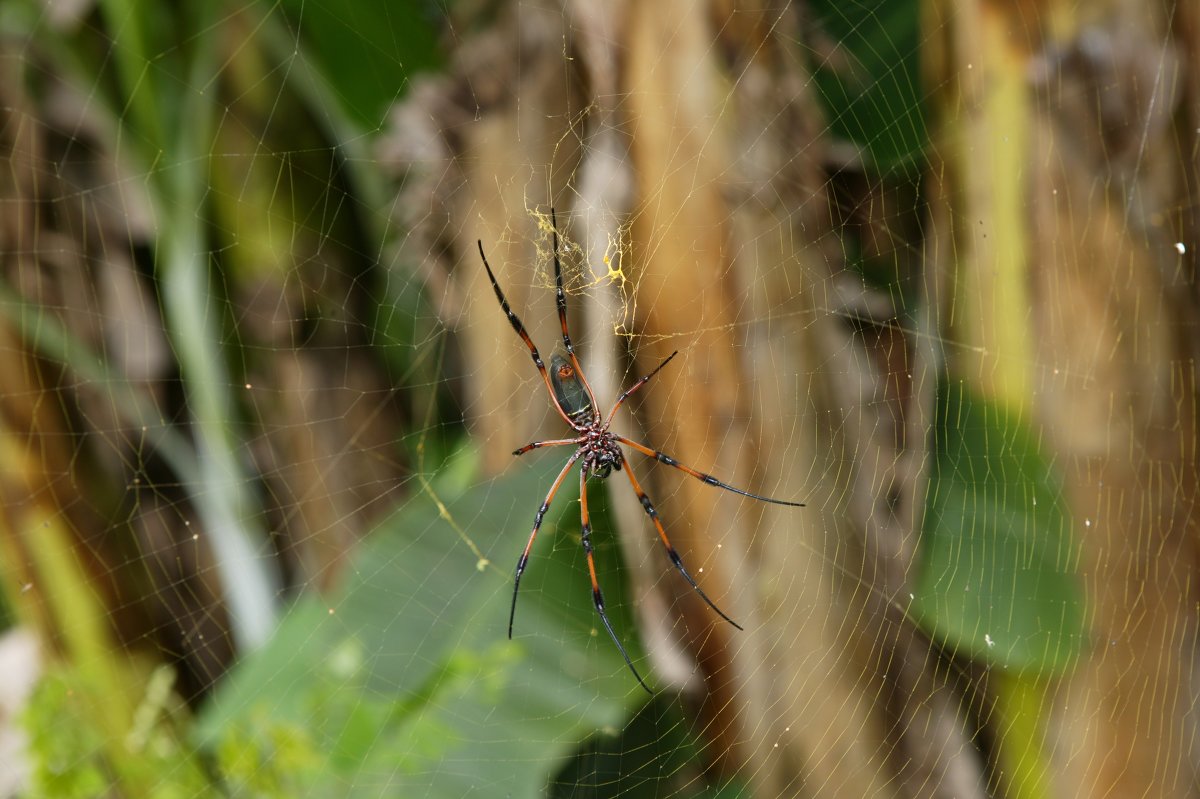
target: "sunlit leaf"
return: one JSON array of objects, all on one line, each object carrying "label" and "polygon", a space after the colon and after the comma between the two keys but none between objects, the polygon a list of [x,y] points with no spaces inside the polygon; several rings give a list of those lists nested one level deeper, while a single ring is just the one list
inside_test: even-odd
[{"label": "sunlit leaf", "polygon": [[[596,633],[589,585],[579,557],[578,506],[564,488],[557,501],[563,525],[546,524],[522,588],[514,641],[505,636],[511,574],[535,512],[560,462],[551,457],[509,479],[478,485],[454,500],[443,496],[445,516],[428,496],[418,494],[381,527],[359,552],[348,586],[332,599],[309,597],[290,613],[272,642],[239,665],[201,721],[202,738],[212,747],[233,731],[253,729],[257,718],[303,727],[321,758],[340,795],[533,796],[593,730],[619,726],[645,698],[610,642]],[[618,559],[615,542],[606,535],[596,549],[607,569],[603,576],[618,631],[628,635],[633,631],[611,571]],[[459,534],[468,536],[502,567],[482,568]],[[637,655],[636,641],[626,640],[632,654]]]}]

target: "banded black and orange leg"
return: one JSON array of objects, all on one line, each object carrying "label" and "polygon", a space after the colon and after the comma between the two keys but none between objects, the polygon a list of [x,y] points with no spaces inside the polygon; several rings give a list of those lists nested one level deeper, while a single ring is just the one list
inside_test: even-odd
[{"label": "banded black and orange leg", "polygon": [[677,355],[679,351],[675,351],[665,359],[652,371],[638,380],[628,389],[619,395],[608,415],[605,424],[606,429],[611,424],[617,411],[626,399],[644,385],[651,379]]},{"label": "banded black and orange leg", "polygon": [[508,637],[512,639],[513,625],[520,580],[527,564],[530,552],[544,518],[561,484],[569,471],[579,458],[581,453],[576,451],[567,462],[553,483],[543,503],[536,514],[531,534],[516,567],[508,633]]},{"label": "banded black and orange leg", "polygon": [[577,439],[566,439],[539,441],[533,442],[513,451],[513,456],[519,456],[538,448],[557,446],[575,445],[577,446],[583,443],[586,439],[575,438]]},{"label": "banded black and orange leg", "polygon": [[551,209],[552,223],[552,240],[555,275],[557,311],[560,323],[563,343],[573,367],[589,397],[594,418],[599,419],[599,409],[594,394],[577,358],[569,333],[567,321],[567,306],[562,276],[559,252],[559,242],[555,209],[552,205]]},{"label": "banded black and orange leg", "polygon": [[675,468],[707,484],[744,496],[766,502],[780,505],[796,507],[805,507],[804,503],[791,502],[760,495],[737,488],[721,481],[710,475],[700,472],[689,467],[660,451],[654,450],[639,443],[621,436],[613,436],[616,440],[646,455],[654,458],[664,464]]},{"label": "banded black and orange leg", "polygon": [[656,510],[647,494],[643,490],[633,473],[631,465],[626,461],[623,470],[627,476],[646,513],[655,526],[661,541],[671,562],[702,599],[722,618],[738,629],[743,630],[741,626],[721,610],[705,593],[683,565],[681,558],[671,543]]},{"label": "banded black and orange leg", "polygon": [[572,420],[560,404],[556,393],[551,383],[545,364],[532,340],[520,319],[512,310],[490,267],[482,246],[482,240],[477,240],[478,248],[489,279],[502,309],[511,325],[529,350],[535,365],[542,377],[555,408],[569,425],[576,430],[583,429],[580,424]]},{"label": "banded black and orange leg", "polygon": [[593,602],[605,628],[623,657],[628,667],[645,691],[653,695],[634,666],[627,652],[616,635],[606,613],[604,600],[598,580],[594,559],[590,520],[587,501],[586,488],[587,471],[584,467],[580,472],[580,491],[582,534],[582,545],[586,555],[588,569],[591,581]]}]

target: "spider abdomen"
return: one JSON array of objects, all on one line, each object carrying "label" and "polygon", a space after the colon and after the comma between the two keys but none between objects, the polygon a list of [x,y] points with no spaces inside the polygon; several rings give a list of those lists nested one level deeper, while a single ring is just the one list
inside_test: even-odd
[{"label": "spider abdomen", "polygon": [[554,353],[551,358],[550,379],[559,404],[571,420],[582,422],[594,416],[593,406],[588,392],[582,384],[574,367],[560,353]]}]

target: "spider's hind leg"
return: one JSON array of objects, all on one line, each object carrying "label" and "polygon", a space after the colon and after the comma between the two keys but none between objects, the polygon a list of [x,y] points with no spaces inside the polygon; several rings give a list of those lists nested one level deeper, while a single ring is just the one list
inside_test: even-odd
[{"label": "spider's hind leg", "polygon": [[512,454],[515,456],[519,456],[535,449],[546,447],[576,445],[583,443],[578,439],[560,439],[556,440],[536,441],[514,450]]},{"label": "spider's hind leg", "polygon": [[580,470],[580,479],[582,539],[582,545],[585,552],[592,588],[593,602],[605,628],[620,652],[627,666],[643,689],[653,696],[653,691],[648,687],[634,666],[629,655],[617,636],[606,614],[604,600],[597,576],[594,560],[594,549],[591,539],[591,529],[586,492],[586,482],[588,470],[585,468]]},{"label": "spider's hind leg", "polygon": [[511,604],[508,637],[512,638],[514,619],[520,581],[527,564],[531,550],[545,516],[561,484],[569,471],[579,458],[581,453],[575,452],[568,460],[552,485],[544,501],[535,515],[532,531],[515,570],[513,593]]},{"label": "spider's hind leg", "polygon": [[636,478],[631,467],[626,463],[625,472],[646,513],[654,524],[668,556],[674,566],[706,604],[722,618],[739,630],[745,629],[725,613],[708,597],[684,566],[681,557],[670,542],[658,513],[647,494],[643,490]]}]

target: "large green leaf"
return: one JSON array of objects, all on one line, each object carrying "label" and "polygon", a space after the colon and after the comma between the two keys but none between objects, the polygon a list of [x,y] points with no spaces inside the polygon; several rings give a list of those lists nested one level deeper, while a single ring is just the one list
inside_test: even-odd
[{"label": "large green leaf", "polygon": [[1077,548],[1071,534],[1071,521],[1058,478],[1024,420],[995,404],[973,395],[961,384],[940,386],[934,435],[934,463],[926,501],[920,563],[913,606],[915,617],[951,650],[1010,670],[1052,674],[1066,670],[1080,653],[1086,639],[1084,598],[1077,570]]},{"label": "large green leaf", "polygon": [[407,91],[409,82],[418,71],[432,69],[440,63],[435,16],[442,13],[436,4],[414,0],[356,0],[350,3],[325,0],[284,0],[282,6],[292,27],[296,31],[343,112],[365,130],[377,130],[391,105]]},{"label": "large green leaf", "polygon": [[637,713],[619,733],[602,732],[592,737],[549,786],[548,799],[655,799],[661,797],[677,797],[691,799],[731,799],[750,796],[750,791],[743,781],[708,768],[715,758],[705,752],[705,744],[697,738],[692,724],[687,721],[689,714],[676,698],[661,694]]},{"label": "large green leaf", "polygon": [[[607,637],[597,631],[579,544],[578,504],[564,486],[557,501],[562,525],[547,521],[523,583],[514,642],[506,638],[511,568],[522,548],[533,515],[561,461],[549,457],[533,468],[521,466],[516,477],[472,486],[451,502],[440,488],[445,516],[425,492],[417,494],[374,534],[358,554],[347,587],[333,598],[307,597],[288,615],[272,642],[237,668],[200,720],[199,733],[231,781],[266,794],[457,797],[537,796],[578,745],[596,730],[617,728],[646,699]],[[611,535],[596,541],[613,622],[636,658],[638,648],[615,574],[619,554]],[[291,753],[292,780],[300,767],[300,784],[255,787],[280,751]],[[457,530],[468,535],[503,567],[482,567]]]},{"label": "large green leaf", "polygon": [[[814,65],[816,81],[834,133],[861,146],[878,170],[909,168],[921,163],[927,140],[920,77],[919,46],[923,33],[920,26],[920,3],[915,0],[887,0],[864,4],[849,4],[826,0],[815,0],[811,7],[822,32],[833,41],[826,58]],[[909,170],[916,177],[918,169]]]}]

